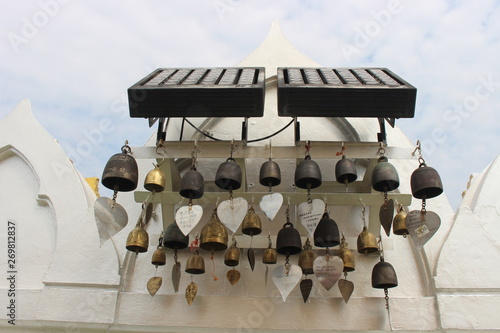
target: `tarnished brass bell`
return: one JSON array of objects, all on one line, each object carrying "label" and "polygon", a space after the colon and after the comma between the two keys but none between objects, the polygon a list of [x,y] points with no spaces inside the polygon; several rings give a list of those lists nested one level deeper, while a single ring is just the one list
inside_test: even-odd
[{"label": "tarnished brass bell", "polygon": [[162,247],[158,247],[153,254],[152,258],[151,263],[156,266],[162,266],[166,264],[166,254],[163,248]]},{"label": "tarnished brass bell", "polygon": [[208,251],[223,251],[227,249],[228,236],[227,231],[225,227],[219,219],[215,215],[211,219],[201,230],[200,245],[201,248]]},{"label": "tarnished brass bell", "polygon": [[201,274],[205,273],[205,265],[203,257],[201,257],[197,252],[192,255],[192,256],[188,258],[186,265],[185,272],[186,272],[190,274]]},{"label": "tarnished brass bell", "polygon": [[426,166],[425,163],[421,163],[418,169],[417,169],[412,173],[410,181],[412,193],[413,197],[420,199],[426,199],[433,198],[440,195],[443,191],[443,186],[440,177],[438,173],[434,168]]},{"label": "tarnished brass bell", "polygon": [[279,185],[281,182],[281,174],[279,165],[275,162],[270,159],[261,165],[259,176],[259,180],[260,184],[267,187],[271,187]]},{"label": "tarnished brass bell", "polygon": [[251,206],[248,211],[242,223],[242,233],[248,235],[252,236],[260,234],[262,231],[262,226],[260,218],[257,213],[255,213],[253,206]]},{"label": "tarnished brass bell", "polygon": [[355,258],[353,253],[348,247],[348,243],[345,242],[345,238],[343,237],[340,245],[340,249],[338,255],[342,260],[344,264],[344,268],[343,271],[346,272],[350,272],[355,270]]},{"label": "tarnished brass bell", "polygon": [[313,189],[319,187],[322,183],[322,178],[321,171],[317,163],[311,159],[310,155],[306,155],[305,159],[300,162],[297,166],[295,172],[295,185],[300,188],[305,189]]},{"label": "tarnished brass bell", "polygon": [[297,229],[294,228],[292,223],[288,221],[283,226],[283,228],[278,232],[276,245],[278,253],[284,255],[292,255],[300,253],[302,250],[302,244],[300,235]]},{"label": "tarnished brass bell", "polygon": [[232,267],[236,266],[239,264],[240,252],[238,248],[236,246],[236,242],[233,242],[232,246],[228,249],[226,251],[224,257],[224,261],[225,265]]},{"label": "tarnished brass bell", "polygon": [[189,235],[185,236],[179,228],[176,222],[173,222],[166,228],[163,239],[163,245],[168,248],[180,250],[188,247],[189,243]]},{"label": "tarnished brass bell", "polygon": [[309,239],[307,239],[302,252],[300,254],[298,264],[301,268],[304,275],[309,275],[314,273],[313,268],[313,263],[317,256],[315,252],[312,249]]},{"label": "tarnished brass bell", "polygon": [[270,235],[268,237],[268,248],[265,249],[262,256],[262,262],[265,264],[276,264],[277,262],[277,251],[273,248],[272,247],[272,243]]},{"label": "tarnished brass bell", "polygon": [[122,153],[114,154],[108,161],[103,171],[102,178],[102,184],[110,190],[123,192],[132,191],[137,188],[138,180],[138,168],[136,160],[130,155],[130,148],[126,145],[122,147]]},{"label": "tarnished brass bell", "polygon": [[354,182],[357,178],[357,171],[354,163],[351,159],[347,159],[344,154],[341,159],[336,163],[335,169],[335,173],[337,182],[344,184]]},{"label": "tarnished brass bell", "polygon": [[233,158],[228,158],[225,162],[220,165],[216,173],[215,183],[219,188],[227,190],[235,190],[241,187],[242,176],[242,172],[240,167]]},{"label": "tarnished brass bell", "polygon": [[185,173],[181,180],[181,187],[179,192],[181,196],[190,199],[198,199],[202,197],[204,193],[204,179],[201,173],[195,169],[191,169]]},{"label": "tarnished brass bell", "polygon": [[388,162],[387,157],[381,156],[378,160],[377,164],[374,168],[372,172],[371,182],[373,190],[380,192],[386,192],[394,190],[399,187],[399,177],[397,172],[394,166]]},{"label": "tarnished brass bell", "polygon": [[368,231],[367,227],[365,226],[362,231],[358,236],[357,241],[357,249],[359,253],[367,254],[375,252],[379,250],[378,247],[378,243],[376,238],[374,234]]},{"label": "tarnished brass bell", "polygon": [[127,238],[126,245],[126,249],[132,252],[138,252],[142,253],[148,251],[149,243],[149,236],[145,229],[143,228],[142,223],[139,223],[129,234]]},{"label": "tarnished brass bell", "polygon": [[144,188],[149,191],[154,192],[161,192],[165,189],[166,181],[166,177],[164,172],[160,169],[159,165],[156,165],[155,168],[148,172],[144,182]]},{"label": "tarnished brass bell", "polygon": [[409,234],[409,231],[407,230],[406,223],[406,218],[407,214],[401,207],[398,208],[398,212],[396,215],[393,220],[393,233],[397,235],[402,235],[404,236]]},{"label": "tarnished brass bell", "polygon": [[323,214],[323,215],[314,232],[314,245],[320,247],[332,247],[336,246],[340,244],[340,236],[338,227],[335,221],[329,217],[328,211]]},{"label": "tarnished brass bell", "polygon": [[381,257],[380,262],[373,267],[371,280],[373,288],[381,289],[385,289],[392,288],[398,286],[398,282],[396,272],[391,264],[384,261],[383,257]]}]

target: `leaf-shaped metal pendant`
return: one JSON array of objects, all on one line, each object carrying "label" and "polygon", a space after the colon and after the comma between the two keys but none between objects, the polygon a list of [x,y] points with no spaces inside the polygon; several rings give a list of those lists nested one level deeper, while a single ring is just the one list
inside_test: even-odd
[{"label": "leaf-shaped metal pendant", "polygon": [[151,296],[154,296],[162,285],[162,277],[153,277],[149,279],[147,285],[147,289]]},{"label": "leaf-shaped metal pendant", "polygon": [[239,280],[241,275],[240,272],[234,269],[233,270],[229,270],[226,275],[227,277],[227,278],[231,284],[232,285],[236,284]]},{"label": "leaf-shaped metal pendant", "polygon": [[305,279],[301,281],[300,286],[301,293],[304,301],[304,303],[306,303],[311,292],[313,284],[313,281],[310,279]]},{"label": "leaf-shaped metal pendant", "polygon": [[265,285],[267,288],[268,275],[269,269],[268,265],[266,265],[265,274]]},{"label": "leaf-shaped metal pendant", "polygon": [[380,207],[379,216],[379,218],[380,222],[384,229],[388,237],[390,234],[391,228],[394,215],[394,200],[390,199]]},{"label": "leaf-shaped metal pendant", "polygon": [[175,293],[177,293],[179,289],[179,286],[181,274],[181,263],[179,262],[175,262],[172,268],[172,281]]},{"label": "leaf-shaped metal pendant", "polygon": [[354,283],[345,279],[342,279],[338,281],[338,284],[340,292],[346,304],[350,298],[351,294],[352,294],[354,289]]},{"label": "leaf-shaped metal pendant", "polygon": [[197,293],[198,287],[195,282],[191,282],[187,287],[186,289],[185,296],[189,306],[193,303],[194,299],[195,298]]},{"label": "leaf-shaped metal pendant", "polygon": [[247,255],[250,266],[252,271],[254,271],[255,263],[255,252],[253,248],[249,248],[247,252]]}]

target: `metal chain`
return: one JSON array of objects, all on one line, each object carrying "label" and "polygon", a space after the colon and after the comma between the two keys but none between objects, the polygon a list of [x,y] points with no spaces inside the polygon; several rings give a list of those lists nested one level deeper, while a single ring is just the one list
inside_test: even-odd
[{"label": "metal chain", "polygon": [[284,264],[285,270],[285,276],[288,276],[289,274],[290,269],[289,254],[287,254],[285,260],[285,266]]}]

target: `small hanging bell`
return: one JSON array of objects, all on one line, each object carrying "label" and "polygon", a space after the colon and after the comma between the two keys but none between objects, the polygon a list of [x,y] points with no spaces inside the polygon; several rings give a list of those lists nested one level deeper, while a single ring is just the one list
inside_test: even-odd
[{"label": "small hanging bell", "polygon": [[143,228],[142,223],[138,223],[136,227],[130,232],[127,238],[126,245],[126,249],[132,252],[141,253],[148,251],[149,243],[149,236],[145,229]]},{"label": "small hanging bell", "polygon": [[261,165],[259,176],[259,183],[264,186],[269,187],[278,186],[281,182],[281,174],[279,165],[275,162],[270,159]]},{"label": "small hanging bell", "polygon": [[340,249],[338,255],[342,260],[344,264],[344,268],[343,271],[346,272],[350,272],[355,270],[355,258],[353,253],[348,247],[348,243],[345,242],[345,238],[343,237],[340,245]]},{"label": "small hanging bell", "polygon": [[162,247],[158,247],[153,254],[152,258],[151,263],[156,266],[162,266],[166,264],[166,254]]},{"label": "small hanging bell", "polygon": [[236,190],[240,188],[242,180],[242,172],[240,167],[233,158],[228,158],[225,162],[220,165],[216,173],[215,184],[220,188],[226,190]]},{"label": "small hanging bell", "polygon": [[409,232],[406,226],[406,219],[407,213],[402,209],[402,205],[399,205],[398,210],[398,212],[394,218],[393,223],[393,233],[397,235],[401,235],[405,236],[409,234]]},{"label": "small hanging bell", "polygon": [[364,226],[362,232],[358,235],[357,242],[357,249],[359,253],[366,254],[377,252],[379,250],[377,240],[373,233],[369,232],[366,226]]},{"label": "small hanging bell", "polygon": [[144,188],[149,191],[159,193],[157,192],[162,192],[165,188],[166,182],[166,178],[165,174],[160,168],[158,164],[156,164],[154,169],[148,172],[144,182]]},{"label": "small hanging bell", "polygon": [[262,231],[262,226],[260,218],[257,213],[256,214],[252,204],[252,206],[249,209],[242,223],[242,233],[246,235],[254,236],[255,235],[259,235]]},{"label": "small hanging bell", "polygon": [[318,164],[312,160],[309,154],[297,165],[295,172],[295,185],[300,188],[305,189],[313,189],[319,187],[322,183],[322,178],[321,171]]},{"label": "small hanging bell", "polygon": [[130,148],[126,143],[122,148],[122,153],[114,154],[108,161],[104,169],[101,179],[102,179],[102,183],[105,187],[114,191],[126,192],[135,190],[137,188],[138,180],[138,168],[136,160],[132,157]]},{"label": "small hanging bell", "polygon": [[181,196],[190,199],[198,199],[202,197],[204,193],[204,179],[201,173],[195,169],[191,169],[185,173],[181,180],[181,187],[179,192]]},{"label": "small hanging bell", "polygon": [[413,197],[420,199],[427,199],[436,197],[440,195],[443,191],[443,186],[440,177],[438,173],[434,168],[426,166],[425,163],[421,163],[418,169],[414,170],[411,176],[410,183]]},{"label": "small hanging bell", "polygon": [[342,155],[342,159],[337,162],[335,168],[335,173],[337,182],[343,184],[347,184],[353,182],[357,179],[357,171],[354,163],[351,159],[347,159],[345,155]]},{"label": "small hanging bell", "polygon": [[288,221],[283,225],[283,228],[278,232],[277,239],[277,253],[284,255],[292,255],[300,253],[302,251],[302,247],[301,238],[298,230],[293,227],[293,224]]},{"label": "small hanging bell", "polygon": [[265,264],[276,264],[277,262],[277,252],[273,247],[272,249],[272,244],[270,234],[268,237],[268,248],[265,249],[262,256],[262,262]]},{"label": "small hanging bell", "polygon": [[198,254],[197,250],[192,256],[188,258],[186,265],[185,272],[191,274],[201,274],[205,273],[205,265],[203,257],[202,257]]},{"label": "small hanging bell", "polygon": [[374,168],[372,172],[371,182],[373,190],[380,192],[386,192],[394,190],[399,187],[399,177],[397,172],[394,166],[388,162],[387,157],[381,156],[378,160],[377,164]]},{"label": "small hanging bell", "polygon": [[208,251],[223,251],[227,249],[228,235],[227,231],[225,227],[215,214],[208,223],[201,229],[200,246],[201,248]]},{"label": "small hanging bell", "polygon": [[236,241],[233,241],[233,243],[230,248],[226,251],[224,257],[224,261],[225,265],[232,267],[237,266],[239,263],[240,252],[236,245]]},{"label": "small hanging bell", "polygon": [[314,260],[316,259],[317,255],[312,249],[312,247],[308,238],[307,238],[306,242],[303,248],[303,250],[300,254],[298,264],[301,268],[302,269],[302,273],[306,275],[314,274],[313,267]]},{"label": "small hanging bell", "polygon": [[390,263],[385,262],[383,257],[381,257],[379,262],[373,267],[371,280],[373,288],[382,289],[386,289],[396,287],[398,286],[398,282],[396,273],[393,267]]},{"label": "small hanging bell", "polygon": [[176,250],[179,250],[187,248],[189,244],[189,235],[185,236],[179,228],[175,221],[166,228],[163,239],[163,245],[168,248]]},{"label": "small hanging bell", "polygon": [[339,230],[337,224],[334,220],[330,218],[328,212],[324,212],[323,216],[317,226],[314,232],[314,245],[320,247],[332,247],[336,246],[340,244],[340,237]]}]

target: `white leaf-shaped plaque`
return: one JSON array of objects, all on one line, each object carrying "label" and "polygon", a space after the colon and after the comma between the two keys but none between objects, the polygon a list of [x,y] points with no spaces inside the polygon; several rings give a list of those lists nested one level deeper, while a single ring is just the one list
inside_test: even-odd
[{"label": "white leaf-shaped plaque", "polygon": [[284,266],[279,266],[274,269],[272,273],[272,278],[275,285],[280,292],[282,296],[283,302],[285,302],[287,298],[290,293],[295,287],[299,282],[302,276],[302,269],[297,265],[290,265],[287,273]]},{"label": "white leaf-shaped plaque", "polygon": [[218,205],[217,210],[217,215],[222,223],[230,230],[234,233],[238,229],[247,213],[248,207],[248,202],[244,198],[238,197],[231,200],[227,200],[223,201]]},{"label": "white leaf-shaped plaque", "polygon": [[315,260],[313,264],[313,270],[315,275],[326,290],[330,290],[335,284],[339,279],[343,271],[343,267],[344,267],[342,259],[337,256],[327,255],[325,256],[318,256]]},{"label": "white leaf-shaped plaque", "polygon": [[94,213],[101,246],[109,239],[125,227],[128,222],[128,216],[126,210],[119,204],[115,202],[113,206],[113,200],[106,197],[100,197],[95,201],[94,208]]},{"label": "white leaf-shaped plaque", "polygon": [[281,207],[283,203],[283,196],[279,193],[270,193],[272,194],[265,195],[262,197],[259,205],[261,209],[265,214],[270,221],[272,221],[278,212]]},{"label": "white leaf-shaped plaque", "polygon": [[198,223],[203,215],[203,208],[199,205],[193,205],[191,206],[186,206],[180,207],[177,211],[175,216],[175,220],[179,228],[186,237],[190,232]]},{"label": "white leaf-shaped plaque", "polygon": [[314,199],[311,204],[304,202],[299,205],[297,211],[299,220],[304,227],[309,232],[310,236],[314,238],[314,232],[325,211],[325,204],[322,200],[318,199]]}]

